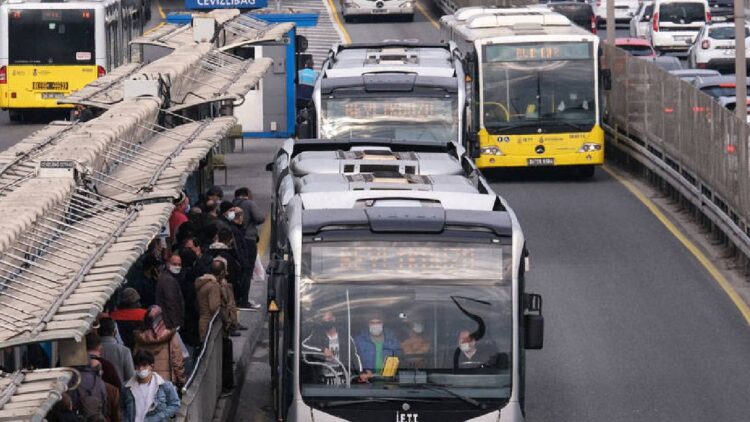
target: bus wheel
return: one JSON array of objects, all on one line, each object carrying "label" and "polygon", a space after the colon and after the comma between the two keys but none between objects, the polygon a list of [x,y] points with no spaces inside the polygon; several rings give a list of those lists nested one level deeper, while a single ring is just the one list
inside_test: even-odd
[{"label": "bus wheel", "polygon": [[577,174],[580,179],[589,179],[593,177],[594,176],[596,167],[592,165],[587,165],[583,166],[580,166],[577,170]]},{"label": "bus wheel", "polygon": [[19,110],[9,110],[9,120],[12,122],[22,122],[23,120],[23,112]]},{"label": "bus wheel", "polygon": [[345,22],[348,23],[353,23],[355,18],[352,16],[348,16],[344,15],[343,17]]}]

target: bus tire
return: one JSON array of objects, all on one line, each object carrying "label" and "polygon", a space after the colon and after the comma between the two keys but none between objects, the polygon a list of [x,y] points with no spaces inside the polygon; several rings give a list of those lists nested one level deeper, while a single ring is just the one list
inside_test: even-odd
[{"label": "bus tire", "polygon": [[23,120],[23,112],[19,110],[9,110],[9,120],[12,122],[22,122]]},{"label": "bus tire", "polygon": [[583,180],[588,179],[592,179],[595,174],[596,166],[590,165],[583,165],[585,166],[580,166],[577,170],[577,174],[579,178]]},{"label": "bus tire", "polygon": [[354,23],[355,19],[354,16],[349,16],[343,15],[343,18],[346,23]]}]

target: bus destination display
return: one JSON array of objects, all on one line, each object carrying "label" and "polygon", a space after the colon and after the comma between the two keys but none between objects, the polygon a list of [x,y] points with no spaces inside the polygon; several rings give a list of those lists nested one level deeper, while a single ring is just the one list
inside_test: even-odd
[{"label": "bus destination display", "polygon": [[371,245],[359,244],[343,246],[312,246],[311,251],[311,276],[315,279],[351,279],[357,275],[390,276],[429,279],[502,278],[502,249],[498,247],[472,247],[451,246],[429,247],[398,244],[388,245]]},{"label": "bus destination display", "polygon": [[398,119],[405,120],[414,120],[433,119],[437,116],[449,116],[452,112],[452,102],[447,99],[404,99],[392,98],[387,100],[354,100],[350,99],[328,100],[327,105],[327,113],[352,119],[369,121],[374,120]]},{"label": "bus destination display", "polygon": [[570,42],[566,43],[533,43],[487,45],[484,50],[485,62],[538,61],[591,59],[591,44],[583,42]]}]

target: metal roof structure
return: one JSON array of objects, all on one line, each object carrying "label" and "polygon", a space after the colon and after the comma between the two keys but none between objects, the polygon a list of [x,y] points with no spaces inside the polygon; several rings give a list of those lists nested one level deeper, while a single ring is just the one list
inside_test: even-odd
[{"label": "metal roof structure", "polygon": [[0,187],[0,348],[40,341],[71,338],[80,341],[113,292],[123,281],[126,273],[165,224],[173,208],[172,201],[206,153],[222,139],[236,122],[233,117],[224,117],[166,129],[158,127],[159,99],[147,97],[122,101],[97,118],[85,123],[52,125],[35,133],[12,150],[0,155],[0,181],[6,184]]},{"label": "metal roof structure", "polygon": [[11,373],[0,372],[0,421],[9,421],[18,422],[25,421],[40,422],[44,420],[47,413],[61,398],[63,393],[68,390],[68,386],[72,379],[76,378],[76,371],[68,368],[57,368],[55,369],[45,369],[30,371],[18,371]]},{"label": "metal roof structure", "polygon": [[[131,44],[136,44],[151,45],[174,49],[181,46],[195,44],[192,31],[192,25],[182,25],[168,23],[157,28],[138,37],[131,41]],[[206,13],[195,13],[191,16],[212,17],[216,22],[217,26],[221,26],[227,21],[239,16],[239,9],[216,9]]]}]

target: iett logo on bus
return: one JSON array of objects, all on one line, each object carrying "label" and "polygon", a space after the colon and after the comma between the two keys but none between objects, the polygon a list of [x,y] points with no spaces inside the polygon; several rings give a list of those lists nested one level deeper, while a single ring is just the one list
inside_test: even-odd
[{"label": "iett logo on bus", "polygon": [[418,414],[414,413],[405,413],[397,412],[396,422],[419,422],[418,419]]}]

